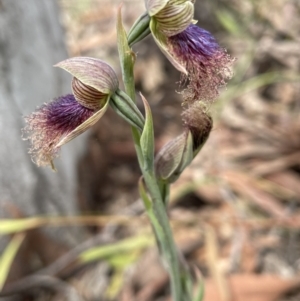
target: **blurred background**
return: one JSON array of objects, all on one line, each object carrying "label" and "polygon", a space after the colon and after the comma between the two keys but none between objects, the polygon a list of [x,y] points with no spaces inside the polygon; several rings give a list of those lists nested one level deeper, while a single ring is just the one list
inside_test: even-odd
[{"label": "blurred background", "polygon": [[[0,265],[0,287],[4,287],[0,300],[71,300],[170,301],[167,276],[158,258],[149,223],[138,195],[137,184],[140,174],[129,127],[111,110],[87,133],[64,147],[57,165],[58,172],[35,167],[27,153],[27,145],[21,138],[22,118],[44,102],[71,91],[70,78],[65,72],[51,67],[56,63],[71,56],[90,56],[103,59],[110,63],[121,78],[116,42],[116,14],[120,0],[0,0],[0,217],[1,250]],[[211,108],[214,119],[214,128],[204,148],[171,189],[169,214],[177,244],[192,268],[199,268],[205,284],[205,301],[300,301],[300,31],[300,2],[296,0],[202,0],[195,3],[198,25],[212,32],[222,46],[236,59],[233,77]],[[133,47],[137,57],[135,71],[137,90],[142,92],[149,102],[153,111],[157,150],[182,131],[181,115],[181,96],[177,92],[180,75],[165,58],[150,36]],[[145,9],[143,0],[123,0],[123,19],[127,30]],[[142,110],[141,100],[137,95],[138,104]]]}]

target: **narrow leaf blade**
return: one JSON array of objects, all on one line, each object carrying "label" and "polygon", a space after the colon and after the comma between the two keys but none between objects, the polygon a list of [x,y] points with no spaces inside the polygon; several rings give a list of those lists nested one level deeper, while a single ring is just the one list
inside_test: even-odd
[{"label": "narrow leaf blade", "polygon": [[141,147],[145,162],[145,164],[144,168],[149,171],[154,171],[154,137],[153,120],[150,106],[145,98],[142,94],[140,94],[144,104],[145,108],[145,125],[140,139]]},{"label": "narrow leaf blade", "polygon": [[25,237],[25,233],[19,233],[13,236],[13,237],[4,251],[0,258],[0,291],[1,291],[4,285],[10,270],[13,260],[15,257]]}]

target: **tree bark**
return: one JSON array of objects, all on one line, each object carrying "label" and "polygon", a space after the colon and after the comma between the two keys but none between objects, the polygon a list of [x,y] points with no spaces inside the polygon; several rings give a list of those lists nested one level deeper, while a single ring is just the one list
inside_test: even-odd
[{"label": "tree bark", "polygon": [[52,66],[56,63],[68,57],[64,41],[64,33],[59,20],[59,12],[57,3],[53,0],[0,0],[0,137],[0,217],[9,217],[10,214],[7,205],[12,204],[16,206],[28,216],[45,214],[49,215],[58,214],[63,215],[77,213],[77,206],[75,200],[76,170],[76,159],[81,150],[78,139],[63,148],[61,159],[57,160],[56,165],[58,172],[54,173],[48,168],[37,168],[28,154],[28,143],[21,138],[21,129],[24,125],[24,116],[30,113],[45,102],[71,91],[70,82],[70,76],[65,72]]}]

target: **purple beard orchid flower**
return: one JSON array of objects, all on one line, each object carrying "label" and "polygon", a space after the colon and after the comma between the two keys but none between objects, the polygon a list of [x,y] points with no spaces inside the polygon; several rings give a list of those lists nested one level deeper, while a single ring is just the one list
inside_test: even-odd
[{"label": "purple beard orchid flower", "polygon": [[213,36],[207,31],[195,25],[193,18],[194,12],[194,1],[188,0],[146,0],[146,5],[150,20],[149,27],[156,43],[169,60],[182,74],[181,84],[187,83],[187,88],[182,91],[185,102],[193,102],[198,100],[211,101],[217,97],[219,88],[225,85],[227,80],[232,76],[230,69],[233,60],[227,53],[225,49],[221,48]]},{"label": "purple beard orchid flower", "polygon": [[218,97],[220,88],[226,85],[226,81],[230,79],[232,75],[230,68],[233,60],[225,49],[221,48],[213,36],[207,31],[191,23],[183,32],[168,38],[169,46],[169,50],[172,57],[183,66],[186,71],[183,73],[181,82],[189,81],[187,87],[183,92],[184,101],[190,103],[196,100],[204,100],[211,101]]},{"label": "purple beard orchid flower", "polygon": [[60,147],[88,129],[100,119],[106,111],[111,95],[117,91],[119,85],[117,77],[113,69],[103,61],[96,59],[84,57],[75,57],[64,61],[55,65],[66,70],[74,76],[72,83],[73,94],[69,94],[58,98],[49,103],[43,105],[30,115],[25,117],[26,125],[23,130],[23,135],[26,140],[30,140],[31,146],[29,151],[32,156],[34,162],[39,166],[51,165],[54,170],[53,159],[58,156]]}]

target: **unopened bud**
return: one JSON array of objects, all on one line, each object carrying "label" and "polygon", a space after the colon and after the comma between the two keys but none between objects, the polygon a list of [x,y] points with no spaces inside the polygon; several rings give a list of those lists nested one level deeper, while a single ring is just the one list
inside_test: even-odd
[{"label": "unopened bud", "polygon": [[147,13],[142,14],[133,25],[129,33],[128,34],[128,45],[131,46],[140,41],[148,35],[150,34],[150,30],[149,25],[150,21],[150,17]]},{"label": "unopened bud", "polygon": [[193,158],[193,140],[190,131],[186,130],[179,136],[175,138],[169,142],[160,150],[155,159],[155,171],[158,178],[168,182],[169,183],[176,181],[187,165],[188,166],[190,164]]},{"label": "unopened bud", "polygon": [[145,121],[143,116],[138,108],[131,98],[124,92],[122,90],[118,89],[111,97],[111,102],[110,104],[117,114],[119,115],[129,123],[140,130],[143,130],[144,125]]},{"label": "unopened bud", "polygon": [[208,114],[207,109],[203,104],[199,102],[195,102],[195,103],[185,110],[184,110],[182,114],[183,124],[185,128],[189,129],[192,135],[193,139],[193,145],[194,157],[198,153],[208,138],[213,125],[213,121],[210,115]]},{"label": "unopened bud", "polygon": [[189,165],[200,150],[209,136],[212,126],[212,118],[207,113],[205,109],[200,102],[195,103],[183,112],[183,119],[185,131],[180,135],[169,142],[160,150],[155,159],[155,169],[157,177],[169,183],[176,181],[185,168]]}]

